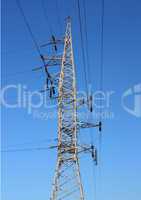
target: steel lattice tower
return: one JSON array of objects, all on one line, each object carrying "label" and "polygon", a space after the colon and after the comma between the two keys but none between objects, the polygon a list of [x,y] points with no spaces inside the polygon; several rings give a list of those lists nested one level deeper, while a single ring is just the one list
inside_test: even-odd
[{"label": "steel lattice tower", "polygon": [[[93,144],[92,140],[91,145],[83,144],[78,144],[77,134],[81,128],[98,128],[100,133],[102,130],[102,124],[101,120],[97,123],[81,121],[77,118],[77,108],[84,105],[88,106],[89,111],[93,113],[93,95],[87,94],[87,98],[83,97],[77,98],[76,89],[76,81],[74,60],[73,53],[72,41],[71,24],[71,20],[69,16],[67,19],[67,23],[65,37],[58,39],[52,34],[50,41],[40,47],[52,46],[52,55],[49,54],[46,56],[43,55],[26,18],[23,10],[21,6],[19,1],[17,0],[17,4],[30,34],[43,65],[32,70],[36,71],[44,69],[46,77],[45,87],[39,92],[44,93],[49,93],[50,100],[54,100],[58,99],[58,144],[54,146],[49,147],[49,149],[56,148],[58,149],[57,162],[54,179],[52,192],[50,200],[84,200],[84,194],[81,179],[80,172],[78,155],[83,152],[87,153],[91,153],[92,158],[96,166],[98,163],[97,148]],[[47,69],[54,66],[61,66],[61,70],[59,70],[59,73],[50,73]],[[58,54],[58,46],[63,44],[64,47],[63,55]],[[104,10],[104,4],[103,6],[103,12]],[[102,33],[103,36],[103,30]]]},{"label": "steel lattice tower", "polygon": [[59,82],[59,86],[58,109],[58,154],[57,163],[54,180],[53,189],[51,200],[84,200],[83,190],[81,180],[79,168],[78,154],[77,139],[77,110],[76,93],[75,68],[73,54],[72,40],[71,27],[71,19],[69,18],[67,22],[66,32],[64,42],[64,50],[63,54],[61,70]]}]

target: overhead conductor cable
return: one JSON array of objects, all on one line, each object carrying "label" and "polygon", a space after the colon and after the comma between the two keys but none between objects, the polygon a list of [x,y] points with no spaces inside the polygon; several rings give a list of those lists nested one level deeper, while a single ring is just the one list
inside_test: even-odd
[{"label": "overhead conductor cable", "polygon": [[22,15],[26,26],[30,34],[35,46],[38,53],[42,61],[45,68],[45,71],[47,75],[47,77],[50,81],[51,84],[53,84],[51,77],[51,76],[48,71],[46,65],[43,55],[41,53],[39,46],[37,42],[30,26],[27,20],[23,9],[21,5],[19,0],[16,0],[17,5],[21,14]]}]

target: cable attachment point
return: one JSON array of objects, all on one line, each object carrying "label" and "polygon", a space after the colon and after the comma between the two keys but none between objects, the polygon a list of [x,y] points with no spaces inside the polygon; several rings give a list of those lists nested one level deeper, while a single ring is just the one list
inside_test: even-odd
[{"label": "cable attachment point", "polygon": [[98,165],[98,161],[97,150],[94,146],[95,145],[91,145],[91,149],[92,153],[91,151],[92,155],[92,158],[95,163],[95,165]]},{"label": "cable attachment point", "polygon": [[90,95],[87,100],[88,108],[90,112],[93,112],[93,97],[94,96]]},{"label": "cable attachment point", "polygon": [[99,125],[99,132],[102,132],[102,122],[100,120]]},{"label": "cable attachment point", "polygon": [[55,94],[55,88],[52,84],[50,87],[50,98],[52,98]]},{"label": "cable attachment point", "polygon": [[56,39],[54,35],[52,35],[52,37],[53,47],[56,53],[58,49],[57,48],[57,43]]}]

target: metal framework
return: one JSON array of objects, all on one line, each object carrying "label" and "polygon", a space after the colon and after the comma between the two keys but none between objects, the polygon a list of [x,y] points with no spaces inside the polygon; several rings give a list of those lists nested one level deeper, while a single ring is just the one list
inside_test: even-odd
[{"label": "metal framework", "polygon": [[[19,1],[17,0],[17,4],[30,34],[43,65],[32,70],[36,71],[44,69],[46,76],[46,80],[45,87],[39,92],[49,92],[50,99],[58,99],[58,142],[57,146],[53,146],[49,148],[58,148],[57,162],[52,192],[50,200],[84,200],[84,194],[81,180],[78,155],[83,152],[91,153],[95,165],[97,165],[97,150],[93,144],[89,145],[82,145],[78,144],[77,134],[81,128],[91,128],[98,127],[100,132],[102,128],[102,122],[95,124],[87,122],[79,121],[77,117],[77,108],[78,108],[86,103],[88,107],[90,112],[94,112],[93,111],[92,101],[93,99],[91,94],[88,98],[88,94],[86,100],[83,98],[77,99],[76,92],[76,86],[75,67],[74,62],[72,42],[71,25],[71,20],[69,16],[67,19],[67,24],[65,36],[61,39],[57,39],[53,34],[51,40],[47,43],[40,47],[52,46],[53,55],[43,56],[36,40],[24,13]],[[59,66],[61,65],[61,72],[59,72],[60,77],[58,81],[58,73],[54,75],[48,72],[48,67]],[[57,55],[58,49],[58,44],[64,44],[63,56]],[[103,30],[102,33],[103,36]]]},{"label": "metal framework", "polygon": [[[44,68],[46,75],[46,81],[45,88],[39,92],[49,92],[50,99],[58,99],[58,145],[50,147],[53,148],[58,148],[57,162],[54,179],[52,192],[50,200],[84,200],[84,195],[83,188],[81,180],[80,172],[78,155],[81,153],[91,153],[92,158],[96,166],[98,163],[97,149],[93,144],[89,145],[82,145],[78,144],[77,135],[81,128],[98,128],[100,133],[102,130],[102,122],[96,123],[97,124],[88,122],[80,121],[77,116],[77,109],[82,106],[86,104],[90,112],[93,112],[93,107],[92,103],[93,99],[92,95],[86,98],[77,98],[76,89],[76,81],[74,60],[73,53],[72,41],[71,24],[71,20],[69,16],[67,19],[67,25],[64,39],[56,39],[53,35],[50,41],[41,47],[52,46],[53,54],[50,56],[45,56],[41,55],[43,62],[44,66],[37,67],[32,71],[37,71]],[[61,71],[54,76],[48,72],[48,68],[54,66],[61,66]],[[58,48],[58,44],[64,44],[64,48],[63,55],[57,55]]]},{"label": "metal framework", "polygon": [[[96,166],[98,164],[97,155],[97,148],[93,145],[82,145],[78,144],[77,135],[81,128],[99,128],[100,133],[102,129],[102,122],[96,123],[92,123],[81,121],[77,118],[77,109],[82,106],[86,104],[90,112],[93,112],[92,100],[92,95],[86,98],[77,98],[76,91],[76,81],[74,60],[73,53],[72,41],[71,24],[71,20],[69,16],[67,19],[67,24],[65,36],[63,39],[58,40],[52,34],[52,39],[46,44],[41,47],[52,46],[53,55],[49,56],[45,56],[41,55],[43,62],[44,66],[38,67],[32,70],[37,71],[44,68],[46,75],[46,81],[45,88],[39,92],[49,92],[50,99],[58,99],[58,142],[57,146],[53,146],[50,148],[58,148],[57,162],[54,179],[52,192],[50,200],[84,200],[84,195],[83,188],[81,180],[80,172],[78,155],[83,152],[87,153],[91,153],[92,158]],[[61,66],[61,71],[54,76],[48,72],[48,68],[54,66]],[[57,52],[58,48],[58,44],[64,44],[64,48],[63,55],[58,55]],[[59,79],[57,78],[59,74]]]},{"label": "metal framework", "polygon": [[61,70],[59,82],[58,103],[58,154],[56,170],[54,180],[52,195],[50,199],[53,200],[84,200],[83,188],[82,186],[79,168],[78,154],[77,137],[77,132],[78,128],[77,124],[77,113],[76,92],[75,71],[75,67],[74,63],[72,43],[71,26],[71,19],[69,18],[67,22],[66,32],[64,42],[64,52],[63,54]]}]

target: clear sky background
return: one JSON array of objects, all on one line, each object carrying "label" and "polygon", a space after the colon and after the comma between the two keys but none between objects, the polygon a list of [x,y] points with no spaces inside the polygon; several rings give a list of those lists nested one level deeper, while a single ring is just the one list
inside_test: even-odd
[{"label": "clear sky background", "polygon": [[[104,120],[101,160],[100,166],[94,169],[94,174],[90,155],[81,156],[81,168],[82,178],[84,185],[86,200],[132,200],[140,199],[141,195],[141,122],[141,118],[133,116],[124,110],[121,104],[121,96],[127,89],[132,88],[141,82],[141,0],[105,0],[104,39],[104,91],[114,91],[109,110],[114,113],[114,118],[110,119]],[[42,72],[36,73],[31,71],[33,68],[42,64],[26,27],[18,9],[15,0],[2,0],[2,87],[11,84],[19,84],[26,85],[28,90],[32,91],[41,89],[44,83],[44,76]],[[49,150],[47,151],[22,152],[2,154],[3,166],[3,175],[2,200],[44,200],[49,199],[51,191],[51,185],[54,173],[56,158],[56,150]],[[85,90],[84,75],[82,65],[82,60],[78,16],[76,4],[76,0],[58,0],[58,10],[56,10],[56,0],[44,0],[46,9],[46,13],[49,21],[46,20],[41,4],[41,0],[21,0],[26,15],[39,44],[43,44],[48,41],[50,34],[50,26],[56,37],[60,37],[65,32],[65,16],[72,15],[72,23],[73,43],[77,76],[77,86],[78,90]],[[51,144],[46,141],[57,137],[57,118],[45,120],[33,118],[33,113],[29,115],[26,109],[9,109],[3,108],[2,131],[2,149],[12,148],[45,147]],[[101,0],[87,0],[88,47],[90,62],[90,72],[89,77],[92,83],[92,90],[95,91],[99,89],[100,65],[100,24]],[[6,96],[7,102],[15,102],[15,92],[10,90]],[[86,141],[89,133],[86,129],[80,132],[81,141]],[[134,95],[130,97],[126,102],[129,107],[133,106]],[[98,130],[92,130],[92,134],[97,138]],[[42,107],[39,111],[50,112]]]}]

